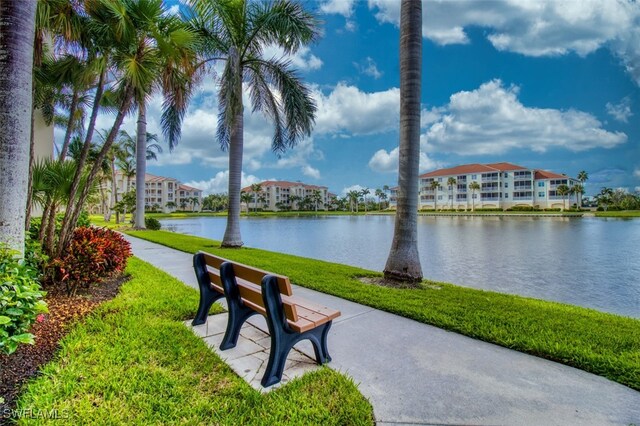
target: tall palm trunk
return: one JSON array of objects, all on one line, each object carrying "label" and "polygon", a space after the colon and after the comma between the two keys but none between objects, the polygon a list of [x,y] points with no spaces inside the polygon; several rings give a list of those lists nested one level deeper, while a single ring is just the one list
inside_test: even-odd
[{"label": "tall palm trunk", "polygon": [[243,244],[240,231],[240,205],[241,179],[243,152],[243,122],[242,107],[236,116],[234,125],[231,132],[229,152],[229,205],[226,229],[221,246],[240,248]]},{"label": "tall palm trunk", "polygon": [[[77,202],[78,200],[77,194],[80,186],[81,178],[89,152],[99,108],[100,103],[104,89],[104,82],[106,75],[106,69],[101,72],[96,90],[93,107],[82,151],[77,164],[77,169],[73,179],[69,194],[69,199],[62,224],[58,244],[56,251],[59,256],[70,240],[71,232],[74,227],[81,208],[82,204]],[[91,181],[87,179],[87,187]],[[72,219],[75,215],[76,219]]]},{"label": "tall palm trunk", "polygon": [[420,126],[421,73],[422,45],[422,7],[421,0],[402,0],[401,7],[400,46],[400,77],[401,85],[399,161],[399,184],[397,208],[392,246],[384,271],[385,278],[414,282],[422,280],[422,274],[417,245],[417,215]]},{"label": "tall palm trunk", "polygon": [[78,90],[74,88],[71,103],[69,109],[69,119],[68,121],[62,148],[60,154],[60,160],[63,161],[66,157],[71,139],[71,135],[73,131],[74,120],[74,116],[76,112],[79,96]]},{"label": "tall palm trunk", "polygon": [[136,158],[136,206],[134,227],[137,229],[145,229],[145,185],[146,163],[146,109],[145,100],[142,100],[139,105],[139,111],[137,125]]},{"label": "tall palm trunk", "polygon": [[[112,192],[111,190],[113,202],[112,203],[112,208],[115,209],[115,207],[118,202],[117,186],[116,181],[116,177],[115,160],[111,158],[111,169],[112,173],[111,186]],[[119,213],[116,209],[115,214],[115,223],[119,225]]]},{"label": "tall palm trunk", "polygon": [[28,186],[30,134],[31,130],[32,93],[33,47],[35,31],[35,22],[36,2],[19,0],[1,0],[0,5],[0,201],[0,244],[5,244],[19,253],[20,257],[24,256],[25,233],[25,214],[27,202]]},{"label": "tall palm trunk", "polygon": [[[27,201],[25,211],[25,232],[29,232],[30,226],[32,205],[33,187],[32,181],[33,175],[33,170],[35,162],[35,150],[34,127],[35,112],[33,107],[31,110],[31,116],[30,120],[31,124],[30,134],[29,153],[28,176],[28,182],[27,186],[28,190],[27,195]],[[32,92],[32,103],[35,95],[35,88]]]}]

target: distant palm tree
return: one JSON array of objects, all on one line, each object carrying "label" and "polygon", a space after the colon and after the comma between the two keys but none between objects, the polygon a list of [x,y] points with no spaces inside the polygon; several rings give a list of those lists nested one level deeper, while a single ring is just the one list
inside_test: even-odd
[{"label": "distant palm tree", "polygon": [[580,209],[581,205],[580,201],[580,197],[585,193],[584,186],[580,184],[575,184],[570,187],[570,194],[574,194],[576,197],[576,205],[577,209]]},{"label": "distant palm tree", "polygon": [[347,198],[349,199],[352,213],[354,210],[353,208],[355,204],[355,210],[356,214],[359,210],[359,208],[358,201],[359,203],[360,192],[356,190],[352,190],[347,193]]},{"label": "distant palm tree", "polygon": [[169,210],[174,210],[177,206],[176,202],[170,201],[165,204],[166,208],[171,209]]},{"label": "distant palm tree", "polygon": [[437,211],[437,205],[438,189],[441,188],[441,184],[436,180],[435,179],[431,182],[430,187],[430,189],[434,191],[434,211]]},{"label": "distant palm tree", "polygon": [[567,209],[566,208],[566,197],[569,193],[570,192],[570,188],[566,185],[564,184],[560,184],[556,189],[557,194],[561,195],[563,200],[563,210]]},{"label": "distant palm tree", "polygon": [[471,190],[472,194],[472,211],[475,211],[475,195],[476,191],[480,190],[481,187],[479,183],[475,181],[472,181],[468,186],[469,190]]},{"label": "distant palm tree", "polygon": [[317,212],[318,208],[318,202],[319,204],[322,200],[322,192],[319,190],[315,189],[312,191],[311,200],[314,205],[315,212]]},{"label": "distant palm tree", "polygon": [[588,179],[588,174],[587,172],[583,170],[578,173],[577,178],[583,185]]},{"label": "distant palm tree", "polygon": [[366,196],[371,192],[369,188],[363,188],[360,192],[361,196],[362,194],[365,210],[365,215],[367,212],[367,201]]},{"label": "distant palm tree", "polygon": [[259,196],[263,189],[260,183],[256,183],[251,185],[251,190],[254,195],[254,212],[257,212],[258,202],[258,200]]},{"label": "distant palm tree", "polygon": [[182,210],[186,210],[187,204],[188,203],[186,198],[182,198],[179,203],[180,206]]},{"label": "distant palm tree", "polygon": [[242,192],[240,199],[241,202],[246,204],[247,208],[247,213],[249,213],[249,204],[252,200],[252,196],[251,193],[247,192]]},{"label": "distant palm tree", "polygon": [[264,57],[264,46],[271,45],[282,48],[286,54],[295,53],[301,47],[315,40],[320,30],[319,22],[314,15],[304,10],[301,4],[286,0],[269,2],[202,0],[191,0],[196,17],[194,22],[199,34],[204,36],[205,64],[212,62],[225,63],[222,71],[217,72],[219,116],[217,130],[218,140],[222,148],[229,151],[229,208],[226,228],[222,243],[222,247],[239,247],[243,245],[239,223],[244,124],[243,119],[243,82],[248,86],[252,110],[263,112],[275,125],[272,147],[274,152],[280,153],[294,146],[305,136],[310,134],[315,118],[316,106],[310,91],[291,67],[291,62],[283,59]]},{"label": "distant palm tree", "polygon": [[457,182],[456,178],[452,177],[449,177],[447,181],[447,183],[449,191],[450,201],[450,206],[452,210],[453,208],[453,191],[454,187],[457,183]]},{"label": "distant palm tree", "polygon": [[400,107],[398,192],[397,211],[394,226],[394,234],[390,251],[384,270],[384,276],[389,279],[410,282],[418,282],[422,280],[422,273],[417,244],[418,179],[420,150],[420,123],[422,63],[422,0],[402,0],[400,14]]}]

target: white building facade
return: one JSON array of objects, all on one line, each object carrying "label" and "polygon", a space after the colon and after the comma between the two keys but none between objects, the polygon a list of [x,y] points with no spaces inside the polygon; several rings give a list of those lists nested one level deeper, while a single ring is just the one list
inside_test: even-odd
[{"label": "white building facade", "polygon": [[[563,185],[570,187],[580,184],[578,180],[564,175],[542,170],[530,169],[510,163],[471,164],[436,170],[419,176],[419,209],[451,210],[492,209],[507,209],[524,206],[542,209],[568,208],[576,203],[576,195],[567,195],[563,196],[558,193],[558,186]],[[390,207],[397,205],[397,188],[391,188]],[[479,188],[473,189],[472,183],[477,183]],[[578,204],[581,204],[581,196],[578,194]]]},{"label": "white building facade", "polygon": [[[327,210],[330,202],[330,195],[327,187],[322,186],[310,185],[299,182],[277,181],[266,181],[260,183],[261,191],[256,194],[252,189],[251,186],[243,188],[241,192],[251,194],[251,201],[245,204],[247,209],[259,209],[272,211],[289,210],[298,210],[306,197],[315,210]],[[318,194],[317,198],[314,194]]]},{"label": "white building facade", "polygon": [[[181,183],[176,179],[168,177],[163,177],[150,174],[145,174],[145,206],[147,210],[155,210],[167,213],[173,212],[177,210],[197,212],[201,210],[202,200],[202,190],[185,185]],[[118,171],[116,174],[116,188],[119,199],[127,192],[136,188],[135,183],[135,176],[128,178]]]}]

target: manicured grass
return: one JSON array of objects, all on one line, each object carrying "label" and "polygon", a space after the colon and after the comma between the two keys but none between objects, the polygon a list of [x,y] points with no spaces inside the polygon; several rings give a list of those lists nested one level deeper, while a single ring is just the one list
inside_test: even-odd
[{"label": "manicured grass", "polygon": [[378,276],[382,274],[353,267],[251,248],[233,249],[220,249],[219,242],[197,237],[163,231],[127,231],[128,234],[191,253],[201,250],[287,276],[296,284],[357,302],[476,338],[573,366],[612,379],[640,391],[640,320],[608,314],[575,306],[445,284],[425,281],[423,289],[397,289],[364,284],[357,279],[363,276]]},{"label": "manicured grass", "polygon": [[[373,425],[372,408],[350,379],[328,368],[308,374],[264,396],[244,382],[199,338],[183,325],[182,321],[192,316],[198,299],[196,291],[137,258],[131,258],[127,270],[134,278],[124,285],[116,298],[101,307],[83,323],[76,326],[64,339],[57,359],[45,367],[41,375],[27,386],[18,403],[18,410],[57,410],[58,416],[67,417],[66,424],[182,424],[186,425],[207,424],[231,425],[248,424],[299,424]],[[30,424],[31,420],[23,418],[19,424]],[[32,423],[57,423],[38,419]]]},{"label": "manicured grass", "polygon": [[596,217],[614,217],[629,218],[640,217],[640,210],[628,210],[624,211],[605,211],[595,212]]}]

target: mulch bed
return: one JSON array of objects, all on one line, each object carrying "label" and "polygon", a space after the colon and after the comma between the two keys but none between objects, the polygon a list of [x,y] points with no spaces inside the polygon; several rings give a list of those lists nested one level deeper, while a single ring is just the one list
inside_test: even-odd
[{"label": "mulch bed", "polygon": [[35,345],[20,345],[16,351],[9,356],[0,353],[0,397],[4,398],[4,403],[0,403],[0,424],[4,424],[2,413],[15,408],[15,402],[23,384],[29,379],[37,375],[40,367],[50,361],[54,356],[58,348],[59,341],[69,330],[71,325],[86,316],[102,303],[112,299],[116,296],[122,284],[128,280],[129,276],[121,275],[103,282],[99,285],[93,285],[86,289],[82,289],[74,296],[68,296],[64,287],[53,287],[43,288],[48,292],[45,297],[49,310],[33,326],[30,332],[35,335]]}]

